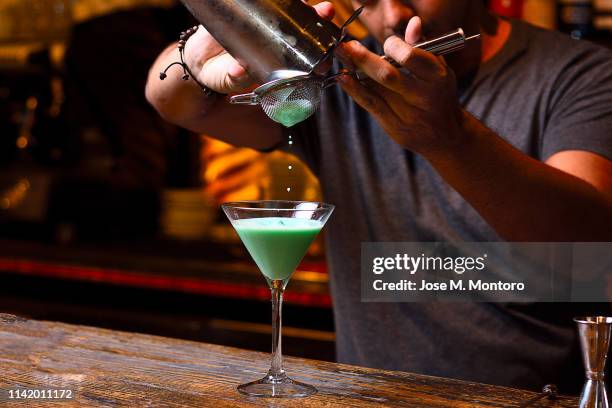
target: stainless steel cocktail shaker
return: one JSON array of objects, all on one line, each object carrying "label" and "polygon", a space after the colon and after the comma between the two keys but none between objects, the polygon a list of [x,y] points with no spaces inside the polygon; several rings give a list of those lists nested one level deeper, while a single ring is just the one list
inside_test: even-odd
[{"label": "stainless steel cocktail shaker", "polygon": [[342,30],[331,22],[319,17],[314,9],[299,0],[181,0],[184,5],[221,45],[260,83],[265,83],[284,77],[309,74],[326,58],[341,39]]}]

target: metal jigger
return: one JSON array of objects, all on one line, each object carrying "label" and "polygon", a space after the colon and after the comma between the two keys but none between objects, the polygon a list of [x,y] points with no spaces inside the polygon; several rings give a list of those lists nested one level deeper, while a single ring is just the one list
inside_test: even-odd
[{"label": "metal jigger", "polygon": [[609,408],[607,396],[605,381],[604,382],[606,360],[610,342],[612,325],[612,317],[596,316],[598,317],[582,317],[573,319],[577,324],[583,359],[586,371],[586,381],[580,399],[580,408]]}]

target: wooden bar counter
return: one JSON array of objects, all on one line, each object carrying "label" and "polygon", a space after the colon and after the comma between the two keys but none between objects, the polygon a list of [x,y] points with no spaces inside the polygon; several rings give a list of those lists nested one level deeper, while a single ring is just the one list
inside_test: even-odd
[{"label": "wooden bar counter", "polygon": [[[285,368],[292,377],[316,386],[320,392],[309,398],[290,400],[247,398],[235,391],[238,384],[261,377],[268,369],[270,355],[226,347],[167,338],[52,322],[31,320],[0,313],[0,406],[28,407],[47,406],[102,407],[200,407],[257,406],[342,407],[387,406],[424,407],[517,407],[537,394],[525,391],[432,377],[293,358],[285,358]],[[9,399],[9,391],[19,389],[72,389],[72,399],[46,400]],[[543,400],[530,405],[534,407],[577,407],[577,398],[561,397],[553,401]]]}]

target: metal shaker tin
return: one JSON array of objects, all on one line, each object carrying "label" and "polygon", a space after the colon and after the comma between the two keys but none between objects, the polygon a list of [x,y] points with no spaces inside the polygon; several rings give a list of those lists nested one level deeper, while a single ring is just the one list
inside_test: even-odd
[{"label": "metal shaker tin", "polygon": [[333,23],[320,17],[313,8],[298,0],[181,0],[191,13],[228,52],[261,84],[277,79],[276,71],[295,71],[296,75],[310,74],[330,53],[342,37],[342,30]]}]

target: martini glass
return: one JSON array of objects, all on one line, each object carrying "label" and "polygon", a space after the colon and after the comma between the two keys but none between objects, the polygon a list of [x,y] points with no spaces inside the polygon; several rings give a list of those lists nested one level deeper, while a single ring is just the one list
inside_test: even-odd
[{"label": "martini glass", "polygon": [[271,367],[265,378],[238,386],[238,392],[249,396],[266,397],[305,397],[313,394],[317,391],[313,386],[295,381],[287,376],[282,366],[281,335],[281,313],[283,293],[293,272],[305,254],[309,246],[323,227],[335,207],[329,204],[313,202],[265,200],[263,201],[249,201],[226,203],[221,206],[265,278],[271,290],[272,300],[272,356]]}]

